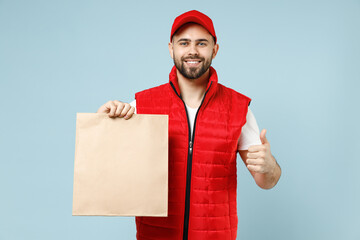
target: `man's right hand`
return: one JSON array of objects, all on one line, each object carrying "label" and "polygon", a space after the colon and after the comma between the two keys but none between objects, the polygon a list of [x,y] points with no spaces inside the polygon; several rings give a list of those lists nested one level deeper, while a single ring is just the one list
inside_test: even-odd
[{"label": "man's right hand", "polygon": [[135,107],[132,106],[128,103],[124,103],[117,100],[113,100],[115,101],[109,101],[100,107],[97,111],[97,113],[107,113],[109,117],[124,117],[124,119],[130,119],[134,113],[135,111]]}]

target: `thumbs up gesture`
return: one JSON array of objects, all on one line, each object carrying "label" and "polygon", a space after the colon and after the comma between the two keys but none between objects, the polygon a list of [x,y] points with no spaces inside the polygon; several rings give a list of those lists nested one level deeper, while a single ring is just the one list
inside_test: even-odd
[{"label": "thumbs up gesture", "polygon": [[261,145],[257,145],[249,147],[248,150],[246,163],[249,170],[255,173],[260,173],[265,174],[272,173],[274,172],[277,165],[276,161],[273,157],[270,150],[270,144],[267,139],[266,136],[266,129],[263,129],[260,134],[260,139],[262,143]]}]

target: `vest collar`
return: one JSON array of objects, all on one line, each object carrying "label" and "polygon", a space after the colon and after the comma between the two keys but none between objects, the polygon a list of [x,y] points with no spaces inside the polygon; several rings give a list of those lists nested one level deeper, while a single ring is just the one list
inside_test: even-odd
[{"label": "vest collar", "polygon": [[[209,99],[211,96],[215,91],[217,87],[218,79],[216,71],[213,67],[210,67],[210,75],[206,90],[207,94],[206,98]],[[173,85],[175,89],[174,89],[176,93],[180,98],[181,96],[181,94],[178,82],[177,75],[177,70],[175,66],[174,65],[169,75],[169,83]]]}]

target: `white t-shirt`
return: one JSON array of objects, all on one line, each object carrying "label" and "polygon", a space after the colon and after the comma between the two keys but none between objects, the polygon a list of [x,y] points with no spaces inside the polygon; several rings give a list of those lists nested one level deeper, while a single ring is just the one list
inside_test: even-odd
[{"label": "white t-shirt", "polygon": [[[242,128],[241,134],[238,141],[238,150],[247,150],[250,146],[255,145],[261,145],[260,135],[258,126],[255,118],[249,107],[248,112],[246,118],[246,122],[244,126]],[[195,116],[198,108],[192,108],[186,105],[191,129],[191,134],[193,134]],[[135,114],[136,112],[136,100],[135,100],[130,103],[130,105],[135,107]]]}]

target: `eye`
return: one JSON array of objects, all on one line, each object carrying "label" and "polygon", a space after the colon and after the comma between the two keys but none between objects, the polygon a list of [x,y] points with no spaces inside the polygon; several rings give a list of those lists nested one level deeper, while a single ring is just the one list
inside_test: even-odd
[{"label": "eye", "polygon": [[204,42],[199,42],[198,45],[202,46],[206,46],[206,43]]},{"label": "eye", "polygon": [[185,46],[189,44],[186,42],[181,42],[179,43],[181,46]]}]

